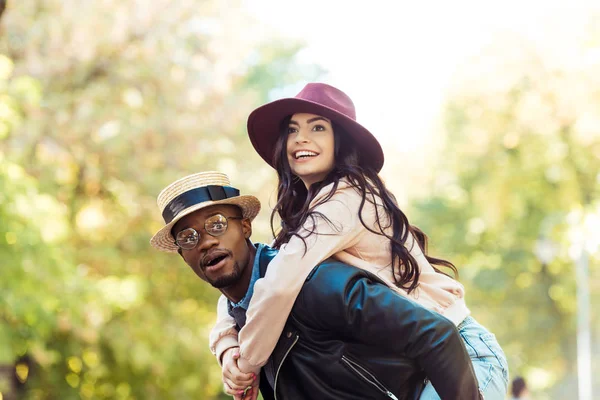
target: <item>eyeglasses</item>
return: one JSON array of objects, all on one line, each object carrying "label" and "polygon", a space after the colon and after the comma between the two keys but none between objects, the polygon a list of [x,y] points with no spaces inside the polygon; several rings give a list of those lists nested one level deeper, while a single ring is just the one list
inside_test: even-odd
[{"label": "eyeglasses", "polygon": [[[228,225],[228,220],[243,219],[243,217],[227,217],[221,214],[216,214],[206,219],[204,225],[205,232],[212,236],[217,237],[222,235],[227,231]],[[177,233],[174,243],[183,250],[192,250],[197,246],[200,239],[200,235],[194,228],[187,228]]]}]

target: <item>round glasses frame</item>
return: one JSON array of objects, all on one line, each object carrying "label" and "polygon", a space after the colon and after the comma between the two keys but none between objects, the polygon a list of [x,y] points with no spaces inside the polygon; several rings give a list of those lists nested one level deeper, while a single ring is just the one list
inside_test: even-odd
[{"label": "round glasses frame", "polygon": [[[206,233],[214,237],[222,236],[228,230],[228,220],[241,220],[245,217],[236,217],[232,216],[228,217],[221,214],[217,214],[207,218],[204,223],[204,229]],[[192,250],[198,245],[201,236],[200,233],[193,228],[187,228],[177,233],[174,244],[183,250]]]}]

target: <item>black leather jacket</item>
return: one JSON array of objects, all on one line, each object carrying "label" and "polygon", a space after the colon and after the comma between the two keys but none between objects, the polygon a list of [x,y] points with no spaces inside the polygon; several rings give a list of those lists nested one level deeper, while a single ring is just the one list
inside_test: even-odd
[{"label": "black leather jacket", "polygon": [[[418,399],[426,378],[430,380],[443,400],[459,399],[463,400],[480,399],[477,382],[470,359],[455,325],[444,317],[423,307],[393,291],[374,275],[364,270],[329,260],[316,267],[308,277],[295,303],[282,335],[269,361],[263,369],[263,379],[267,379],[270,387],[261,382],[261,390],[265,399],[289,400]],[[276,251],[266,248],[260,254],[261,275],[269,261],[276,255]]]}]

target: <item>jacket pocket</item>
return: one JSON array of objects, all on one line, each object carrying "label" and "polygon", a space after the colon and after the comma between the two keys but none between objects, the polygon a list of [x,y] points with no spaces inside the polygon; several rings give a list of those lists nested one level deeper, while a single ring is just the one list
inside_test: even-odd
[{"label": "jacket pocket", "polygon": [[389,398],[396,400],[399,399],[390,391],[371,373],[359,364],[345,356],[342,356],[341,360],[357,377],[371,386]]}]

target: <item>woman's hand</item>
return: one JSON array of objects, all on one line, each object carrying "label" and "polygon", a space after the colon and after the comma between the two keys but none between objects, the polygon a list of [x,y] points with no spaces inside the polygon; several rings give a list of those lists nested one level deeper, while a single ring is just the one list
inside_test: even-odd
[{"label": "woman's hand", "polygon": [[[224,351],[222,359],[222,378],[224,385],[224,389],[226,393],[235,396],[236,400],[239,400],[248,386],[257,385],[257,376],[253,373],[242,373],[238,367],[237,362],[240,356],[239,353],[239,347],[234,347]],[[250,399],[247,394],[244,399]],[[252,391],[257,391],[257,389]]]},{"label": "woman's hand", "polygon": [[[260,377],[259,375],[255,381],[254,380],[253,386],[249,389],[247,391],[240,400],[257,400],[259,392],[259,385]],[[234,400],[238,400],[237,396]]]}]

